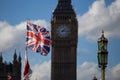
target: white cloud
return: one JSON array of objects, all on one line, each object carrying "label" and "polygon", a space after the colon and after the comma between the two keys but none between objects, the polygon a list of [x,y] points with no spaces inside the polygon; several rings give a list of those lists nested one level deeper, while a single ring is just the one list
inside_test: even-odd
[{"label": "white cloud", "polygon": [[77,73],[77,77],[78,75],[77,80],[93,80],[91,79],[95,76],[94,75],[98,76],[99,74],[99,72],[97,68],[97,64],[88,62],[84,62],[83,64],[79,65],[78,64]]},{"label": "white cloud", "polygon": [[44,63],[37,65],[39,64],[37,64],[32,67],[33,71],[31,78],[31,80],[50,80],[50,73],[51,61],[47,61],[49,62],[42,62]]},{"label": "white cloud", "polygon": [[[101,30],[105,30],[105,36],[108,37],[120,37],[119,33],[120,27],[120,0],[115,0],[112,4],[107,7],[106,8],[105,1],[103,0],[96,0],[89,8],[88,12],[87,12],[83,15],[82,16],[78,15],[79,27],[79,34],[80,36],[84,36],[88,39],[94,39],[92,40],[98,39],[99,33],[100,35]],[[20,48],[19,46],[21,46],[25,45],[25,30],[26,22],[21,22],[21,23],[14,26],[15,25],[10,25],[8,22],[4,21],[0,21],[0,51],[2,51],[6,49],[15,48],[19,47]],[[33,20],[35,21],[30,21],[34,23],[48,28],[49,24],[49,23],[44,20]]]},{"label": "white cloud", "polygon": [[111,69],[111,75],[113,79],[111,80],[120,80],[120,64],[117,65]]},{"label": "white cloud", "polygon": [[[1,36],[0,41],[0,51],[3,51],[7,49],[14,48],[19,48],[17,49],[22,48],[25,46],[25,36],[26,32],[25,34],[26,30],[26,22],[21,22],[20,24],[14,25],[16,26],[11,25],[5,21],[0,21],[0,38]],[[43,26],[48,28],[48,23],[44,20],[35,20],[31,21],[31,22],[38,25]],[[21,46],[23,47],[20,47]]]},{"label": "white cloud", "polygon": [[[101,76],[101,72],[99,68],[98,70],[98,64],[91,62],[83,62],[83,63],[78,65],[77,68],[77,80],[92,80],[94,76],[96,76],[98,80],[100,80]],[[40,80],[50,80],[51,72],[51,61],[47,61],[49,62],[43,62],[42,64],[38,64],[31,66],[33,71],[31,78],[33,80],[37,80],[35,79]],[[120,80],[120,75],[119,77],[120,73],[120,64],[118,64],[116,65],[111,68],[107,67],[106,70],[106,74],[105,72],[106,76],[105,74],[106,80]]]},{"label": "white cloud", "polygon": [[120,21],[119,23],[120,19],[120,0],[115,0],[111,5],[107,6],[105,5],[105,1],[103,0],[96,0],[90,7],[88,11],[89,12],[87,12],[83,15],[82,16],[78,15],[79,29],[79,35],[82,36],[86,36],[87,40],[88,39],[96,40],[99,36],[101,31],[104,30],[105,30],[105,36],[110,37],[118,37],[120,38],[119,32],[120,28]]}]

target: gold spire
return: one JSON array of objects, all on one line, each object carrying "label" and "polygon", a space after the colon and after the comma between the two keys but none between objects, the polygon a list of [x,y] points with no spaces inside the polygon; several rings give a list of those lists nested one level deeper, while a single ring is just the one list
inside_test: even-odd
[{"label": "gold spire", "polygon": [[104,36],[104,30],[102,30],[101,36]]}]

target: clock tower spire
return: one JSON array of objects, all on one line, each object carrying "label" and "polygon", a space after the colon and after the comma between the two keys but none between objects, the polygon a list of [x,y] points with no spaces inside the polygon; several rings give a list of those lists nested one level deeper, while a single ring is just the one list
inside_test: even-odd
[{"label": "clock tower spire", "polygon": [[53,13],[53,14],[66,13],[70,13],[75,14],[71,4],[71,0],[58,0],[58,3],[56,8],[54,12]]},{"label": "clock tower spire", "polygon": [[75,11],[74,10],[71,3],[71,0],[58,0],[58,3],[54,11],[53,10],[53,15],[51,21],[51,34],[52,44],[51,61],[51,80],[76,80],[76,73],[77,53],[77,49],[78,33],[78,24]]},{"label": "clock tower spire", "polygon": [[57,0],[60,1],[64,1],[71,2],[71,0]]}]

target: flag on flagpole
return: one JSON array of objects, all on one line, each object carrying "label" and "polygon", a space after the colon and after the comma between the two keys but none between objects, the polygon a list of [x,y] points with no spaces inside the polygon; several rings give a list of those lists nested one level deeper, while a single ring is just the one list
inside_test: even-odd
[{"label": "flag on flagpole", "polygon": [[50,49],[50,36],[49,31],[46,30],[46,28],[33,24],[29,22],[27,22],[27,26],[26,39],[26,44],[27,48],[29,48],[33,50],[33,51],[37,53],[41,53],[43,55],[47,55],[49,53]]},{"label": "flag on flagpole", "polygon": [[25,61],[24,74],[24,80],[30,80],[31,75],[32,73],[32,69],[31,71],[30,66],[28,60],[28,56],[27,49],[26,47],[25,54]]}]

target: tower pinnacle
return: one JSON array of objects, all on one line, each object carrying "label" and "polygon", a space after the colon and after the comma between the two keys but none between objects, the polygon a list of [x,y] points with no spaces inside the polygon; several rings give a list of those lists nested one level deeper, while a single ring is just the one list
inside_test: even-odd
[{"label": "tower pinnacle", "polygon": [[58,0],[58,2],[57,6],[54,11],[53,14],[74,14],[75,16],[75,13],[72,7],[71,0]]},{"label": "tower pinnacle", "polygon": [[21,62],[21,53],[19,53],[18,61]]},{"label": "tower pinnacle", "polygon": [[14,60],[17,60],[17,57],[16,50],[15,48],[14,56]]},{"label": "tower pinnacle", "polygon": [[58,0],[58,2],[67,2],[71,3],[71,0]]},{"label": "tower pinnacle", "polygon": [[2,52],[0,52],[0,62],[1,64],[3,60],[2,56]]}]

